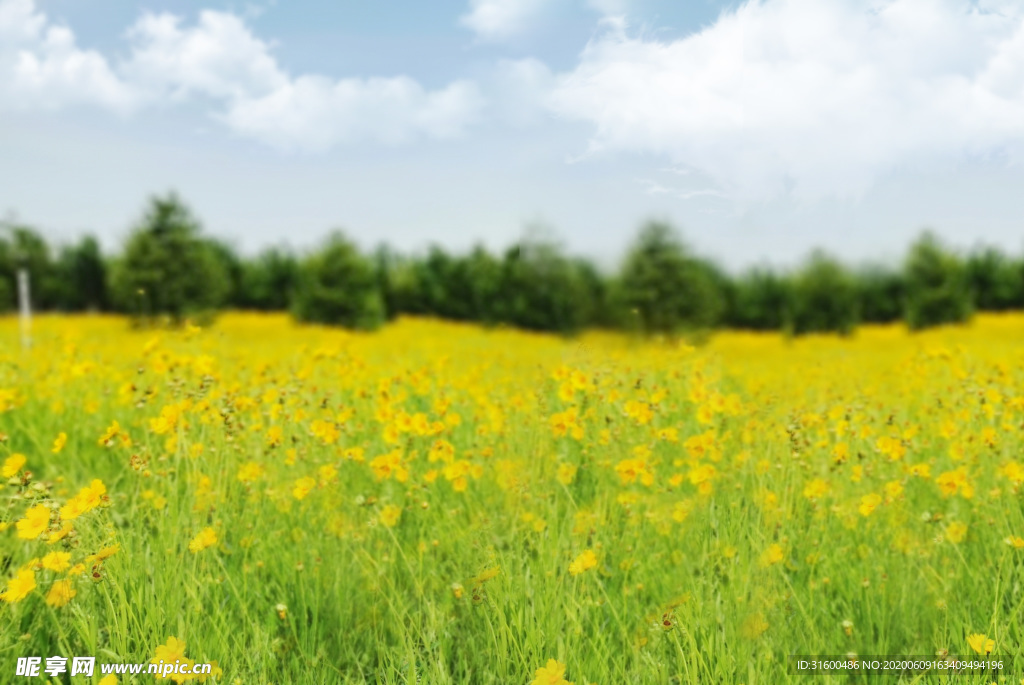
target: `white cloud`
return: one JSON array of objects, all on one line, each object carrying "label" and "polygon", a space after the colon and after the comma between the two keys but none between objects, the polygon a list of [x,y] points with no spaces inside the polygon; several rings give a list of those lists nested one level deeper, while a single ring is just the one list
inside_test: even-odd
[{"label": "white cloud", "polygon": [[54,109],[76,105],[90,105],[127,113],[144,106],[198,99],[212,107],[212,115],[237,133],[275,146],[292,149],[323,150],[336,144],[360,141],[399,143],[421,137],[452,137],[474,122],[483,103],[475,85],[460,80],[430,92],[409,77],[332,79],[321,75],[290,75],[276,60],[270,44],[254,35],[241,17],[225,12],[202,10],[195,25],[185,26],[180,18],[170,14],[144,14],[127,32],[131,48],[128,58],[113,64],[98,52],[77,48],[71,29],[53,24],[35,8],[33,0],[0,0],[0,109]]},{"label": "white cloud", "polygon": [[857,196],[879,176],[906,164],[987,152],[1024,141],[1024,8],[1020,2],[973,2],[951,0],[753,0],[722,16],[705,31],[669,42],[631,35],[620,22],[588,44],[576,69],[559,76],[547,102],[557,114],[594,125],[591,147],[594,151],[637,151],[658,153],[707,174],[731,194],[748,199],[764,199],[791,190],[798,197]]},{"label": "white cloud", "polygon": [[73,34],[68,28],[51,24],[44,16],[36,11],[32,0],[0,0],[0,107],[15,109],[56,109],[70,105],[85,104],[96,105],[120,112],[129,112],[138,105],[137,95],[112,70],[106,59],[98,53],[78,48]]},{"label": "white cloud", "polygon": [[217,98],[236,98],[262,96],[286,86],[289,80],[270,52],[270,46],[252,34],[241,18],[229,13],[207,10],[200,12],[197,24],[193,28],[181,29],[181,18],[169,14],[145,15],[127,32],[133,44],[132,58],[125,68],[134,82],[149,88],[167,89],[177,98],[195,94],[202,94]]},{"label": "white cloud", "polygon": [[36,13],[32,0],[8,0],[0,3],[0,46],[6,46],[17,47],[23,44],[37,41],[46,23],[45,17]]},{"label": "white cloud", "polygon": [[465,82],[456,82],[443,89],[429,92],[412,79],[401,77],[382,79],[346,79],[335,81],[321,77],[305,76],[293,80],[262,97],[239,99],[230,104],[222,119],[235,131],[281,148],[321,151],[340,143],[369,141],[398,144],[420,136],[440,138],[454,137],[475,120],[481,106],[480,97],[475,85]]},{"label": "white cloud", "polygon": [[460,18],[460,23],[475,32],[479,38],[484,40],[501,41],[518,35],[532,26],[542,17],[545,10],[553,4],[553,0],[470,0],[469,11]]},{"label": "white cloud", "polygon": [[605,16],[614,17],[626,15],[632,3],[632,0],[470,0],[467,12],[459,18],[460,24],[474,32],[480,40],[490,42],[501,42],[516,38],[539,25],[544,19],[558,9],[571,6],[580,6]]},{"label": "white cloud", "polygon": [[637,179],[638,182],[644,186],[644,192],[651,196],[666,195],[678,198],[684,200],[691,200],[697,198],[713,198],[721,200],[728,200],[729,196],[721,191],[713,188],[692,189],[688,189],[666,186],[652,179]]}]

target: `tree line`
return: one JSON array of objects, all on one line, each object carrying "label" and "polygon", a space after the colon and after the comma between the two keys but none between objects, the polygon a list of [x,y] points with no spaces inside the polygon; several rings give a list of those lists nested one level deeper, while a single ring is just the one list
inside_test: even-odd
[{"label": "tree line", "polygon": [[849,266],[821,251],[813,252],[798,268],[783,270],[757,266],[735,276],[694,252],[668,223],[652,221],[642,227],[615,273],[606,273],[586,259],[567,255],[554,239],[538,233],[495,255],[479,246],[464,254],[452,254],[437,245],[418,255],[402,254],[385,245],[365,254],[341,232],[331,233],[318,248],[302,255],[282,247],[271,247],[251,258],[241,256],[227,243],[205,235],[194,214],[175,194],[152,198],[118,254],[105,256],[93,236],[55,249],[33,228],[8,220],[0,228],[0,309],[15,308],[18,269],[29,270],[32,305],[39,310],[120,312],[139,322],[181,322],[188,318],[207,318],[221,308],[290,312],[299,320],[370,330],[399,315],[416,315],[569,334],[587,328],[610,328],[645,334],[702,333],[719,327],[800,334],[826,332],[849,334],[860,324],[903,321],[912,329],[965,321],[976,311],[1024,310],[1024,260],[988,246],[961,256],[929,232],[921,235],[898,265]]}]

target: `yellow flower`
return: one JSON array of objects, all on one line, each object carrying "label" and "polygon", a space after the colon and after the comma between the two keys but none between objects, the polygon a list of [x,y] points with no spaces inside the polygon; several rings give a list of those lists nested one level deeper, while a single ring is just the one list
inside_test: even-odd
[{"label": "yellow flower", "polygon": [[217,542],[217,537],[216,533],[212,527],[205,527],[189,542],[189,550],[194,554],[216,544]]},{"label": "yellow flower", "polygon": [[219,678],[223,675],[223,670],[215,659],[209,662],[211,666],[210,673],[208,674],[199,674],[196,678],[200,683],[204,683],[208,677]]},{"label": "yellow flower", "polygon": [[754,613],[747,617],[741,626],[740,631],[742,635],[748,639],[756,639],[766,631],[770,626],[761,613]]},{"label": "yellow flower", "polygon": [[49,508],[41,504],[32,507],[26,512],[25,517],[17,522],[18,537],[22,539],[35,539],[49,527],[51,512]]},{"label": "yellow flower", "polygon": [[100,447],[110,447],[114,444],[114,440],[121,432],[121,427],[116,419],[105,431],[100,437],[97,442]]},{"label": "yellow flower", "polygon": [[[172,636],[168,638],[166,644],[158,646],[155,651],[155,656],[152,658],[150,663],[157,663],[161,662],[173,664],[177,661],[190,665],[195,662],[185,657],[186,642]],[[191,673],[187,674],[170,674],[165,677],[161,674],[156,675],[158,679],[164,679],[169,678],[179,683],[193,678]]]},{"label": "yellow flower", "polygon": [[97,685],[117,685],[117,681],[116,676],[112,674],[108,674],[99,681]]},{"label": "yellow flower", "polygon": [[928,479],[931,477],[931,468],[929,464],[925,463],[919,463],[914,465],[910,469],[910,474],[916,476]]},{"label": "yellow flower", "polygon": [[263,467],[257,463],[249,461],[241,466],[237,474],[237,480],[244,483],[252,482],[258,480],[264,472]]},{"label": "yellow flower", "polygon": [[167,639],[166,644],[158,646],[155,651],[155,655],[150,663],[155,663],[161,660],[165,662],[173,663],[176,659],[182,659],[185,655],[186,643],[178,638],[172,636]]},{"label": "yellow flower", "polygon": [[1017,536],[1009,536],[1003,540],[1006,544],[1016,549],[1024,548],[1024,538]]},{"label": "yellow flower", "polygon": [[114,544],[100,550],[95,554],[87,556],[85,560],[87,564],[92,564],[98,561],[102,561],[112,556],[118,552],[120,548],[120,544]]},{"label": "yellow flower", "polygon": [[479,585],[485,583],[485,582],[494,578],[500,574],[500,567],[496,566],[485,569],[472,579],[472,584]]},{"label": "yellow flower", "polygon": [[99,506],[104,500],[107,491],[103,483],[99,479],[94,479],[90,485],[80,490],[78,494],[70,500],[61,508],[60,513],[63,520],[70,521]]},{"label": "yellow flower", "polygon": [[806,484],[803,490],[803,495],[804,497],[812,500],[819,499],[828,493],[829,487],[827,483],[822,479],[818,478],[811,481]]},{"label": "yellow flower", "polygon": [[51,552],[44,556],[41,561],[43,568],[56,572],[61,572],[70,567],[70,560],[71,554],[66,552]]},{"label": "yellow flower", "polygon": [[554,659],[549,659],[546,666],[537,669],[535,673],[535,677],[530,685],[574,685],[564,678],[566,666]]},{"label": "yellow flower", "polygon": [[586,549],[576,557],[574,561],[569,564],[569,573],[574,576],[579,575],[597,566],[598,561],[595,553],[590,549]]},{"label": "yellow flower", "polygon": [[557,469],[556,478],[560,483],[567,486],[571,484],[575,478],[577,471],[577,465],[566,463],[561,463]]},{"label": "yellow flower", "polygon": [[318,470],[319,484],[323,487],[332,482],[333,482],[337,475],[337,470],[331,463],[320,467]]},{"label": "yellow flower", "polygon": [[762,553],[759,559],[759,565],[766,568],[782,561],[784,557],[784,553],[780,544],[773,543]]},{"label": "yellow flower", "polygon": [[396,526],[401,516],[402,512],[401,508],[393,505],[386,505],[381,511],[380,516],[380,520],[382,524],[389,528]]},{"label": "yellow flower", "polygon": [[858,510],[861,515],[865,517],[869,516],[882,502],[882,497],[876,493],[872,493],[862,497]]},{"label": "yellow flower", "polygon": [[46,597],[46,603],[53,607],[62,607],[69,603],[77,593],[72,586],[72,581],[68,579],[54,581]]},{"label": "yellow flower", "polygon": [[969,645],[977,654],[986,655],[992,652],[994,648],[994,640],[989,638],[984,634],[972,634],[967,637],[967,641]]},{"label": "yellow flower", "polygon": [[69,535],[73,529],[73,525],[68,521],[64,521],[59,529],[50,533],[47,539],[47,544],[53,544],[63,539]]},{"label": "yellow flower", "polygon": [[623,484],[630,484],[639,479],[644,485],[649,486],[653,484],[654,480],[654,474],[649,470],[648,463],[644,457],[622,459],[616,466],[615,469]]},{"label": "yellow flower", "polygon": [[275,425],[270,427],[267,431],[265,438],[265,442],[268,447],[275,447],[280,445],[283,439],[283,432],[280,426]]},{"label": "yellow flower", "polygon": [[295,498],[302,501],[316,485],[316,480],[311,477],[304,477],[296,481],[293,488],[292,493]]},{"label": "yellow flower", "polygon": [[961,522],[957,521],[950,524],[947,528],[945,533],[948,540],[956,545],[965,539],[968,529],[967,525]]},{"label": "yellow flower", "polygon": [[848,444],[844,442],[840,442],[834,446],[832,455],[835,462],[838,463],[842,463],[846,461],[849,455],[849,448]]},{"label": "yellow flower", "polygon": [[64,447],[66,443],[67,439],[67,434],[64,432],[60,432],[53,444],[52,453],[56,454],[60,452]]},{"label": "yellow flower", "polygon": [[8,457],[4,462],[0,472],[4,478],[10,478],[14,476],[20,471],[27,461],[25,456],[19,453],[15,453]]},{"label": "yellow flower", "polygon": [[15,603],[20,601],[26,597],[37,587],[35,579],[35,571],[29,568],[24,568],[19,570],[17,576],[9,581],[7,590],[0,594],[0,599],[9,603]]}]

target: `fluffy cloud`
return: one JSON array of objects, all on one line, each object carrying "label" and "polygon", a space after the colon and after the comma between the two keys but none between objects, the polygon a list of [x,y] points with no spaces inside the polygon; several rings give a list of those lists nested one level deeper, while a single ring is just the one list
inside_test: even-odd
[{"label": "fluffy cloud", "polygon": [[500,42],[518,37],[541,22],[548,15],[560,7],[578,5],[606,16],[621,16],[627,13],[632,0],[470,0],[468,10],[459,20],[461,25],[473,31],[481,41]]},{"label": "fluffy cloud", "polygon": [[764,199],[790,190],[798,197],[857,196],[880,175],[906,164],[997,151],[1024,141],[1024,9],[1021,2],[934,0],[750,0],[701,32],[668,42],[630,34],[622,24],[613,24],[585,48],[576,69],[558,76],[548,98],[549,107],[561,116],[593,125],[592,150],[655,152],[706,173],[737,198]]},{"label": "fluffy cloud", "polygon": [[289,80],[270,52],[270,46],[252,34],[241,18],[232,14],[214,11],[202,11],[195,27],[182,29],[180,18],[169,14],[145,15],[127,32],[133,44],[132,58],[124,69],[134,82],[150,89],[167,90],[176,98],[197,94],[230,99],[263,96],[287,86]]},{"label": "fluffy cloud", "polygon": [[483,40],[504,40],[518,35],[535,23],[543,14],[546,8],[553,3],[549,0],[470,0],[469,11],[460,18],[460,23],[473,31]]},{"label": "fluffy cloud", "polygon": [[231,103],[222,118],[235,131],[285,149],[297,148],[309,151],[322,151],[336,144],[368,140],[392,144],[404,143],[417,136],[441,138],[454,137],[475,120],[481,107],[480,96],[474,84],[458,81],[443,89],[429,92],[411,79],[402,77],[383,79],[346,79],[338,81],[312,76],[305,76],[290,81],[259,98],[240,98]]},{"label": "fluffy cloud", "polygon": [[180,18],[169,14],[144,14],[127,33],[132,48],[128,57],[114,65],[98,52],[77,48],[72,30],[52,23],[28,0],[0,0],[0,108],[58,108],[75,105],[90,105],[127,113],[148,105],[198,99],[213,106],[213,115],[237,133],[281,148],[323,150],[336,144],[360,141],[399,143],[419,137],[454,137],[474,121],[483,104],[476,87],[462,80],[430,92],[408,77],[334,80],[320,75],[291,75],[276,62],[271,45],[252,34],[245,22],[235,14],[203,10],[194,26],[183,26]]},{"label": "fluffy cloud", "polygon": [[32,0],[0,0],[0,107],[15,109],[57,109],[65,106],[81,104],[96,105],[124,113],[135,109],[139,103],[138,94],[113,72],[105,58],[96,52],[77,48],[73,33],[67,28],[50,24],[43,15],[36,11]]}]

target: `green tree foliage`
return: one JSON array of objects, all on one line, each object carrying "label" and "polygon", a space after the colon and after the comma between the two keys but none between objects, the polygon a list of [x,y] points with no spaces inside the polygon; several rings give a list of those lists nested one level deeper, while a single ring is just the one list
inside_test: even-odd
[{"label": "green tree foliage", "polygon": [[857,287],[861,320],[867,323],[888,323],[900,320],[904,317],[906,295],[904,277],[898,270],[882,265],[869,265],[862,268],[856,273],[855,280]]},{"label": "green tree foliage", "polygon": [[986,311],[1024,310],[1024,259],[1008,256],[994,246],[976,249],[963,259],[926,232],[910,249],[901,267],[867,265],[852,271],[819,251],[793,272],[757,267],[735,277],[693,254],[670,225],[657,221],[644,225],[617,273],[604,274],[591,261],[567,255],[548,228],[533,226],[522,241],[497,256],[480,245],[461,255],[433,245],[425,254],[407,255],[382,245],[367,257],[339,233],[302,260],[284,247],[270,248],[251,258],[241,257],[228,242],[203,236],[199,223],[182,201],[172,194],[152,199],[115,260],[104,256],[96,239],[88,236],[76,243],[51,247],[40,232],[15,220],[0,221],[0,312],[15,308],[19,267],[29,270],[33,309],[62,311],[115,310],[146,318],[164,316],[177,322],[225,307],[269,311],[291,310],[300,319],[368,329],[402,313],[568,334],[592,326],[652,333],[704,332],[716,326],[768,331],[849,333],[858,322],[887,323],[903,318],[912,329],[968,319],[974,308]]},{"label": "green tree foliage", "polygon": [[676,333],[683,330],[693,330],[709,328],[717,323],[724,307],[723,295],[717,290],[709,268],[692,255],[671,226],[662,222],[650,222],[642,228],[622,267],[619,279],[619,293],[622,303],[635,318],[637,328],[644,333]]},{"label": "green tree foliage", "polygon": [[85,236],[77,244],[64,246],[60,250],[55,266],[57,284],[55,288],[57,294],[56,308],[66,311],[102,311],[109,307],[107,288],[107,267],[97,240],[91,236]]},{"label": "green tree foliage", "polygon": [[795,334],[827,332],[835,332],[846,335],[852,332],[859,319],[858,295],[854,280],[839,262],[820,251],[815,251],[795,276],[793,291],[792,329]]},{"label": "green tree foliage", "polygon": [[111,279],[112,294],[122,309],[144,319],[157,316],[168,316],[172,322],[179,323],[186,317],[204,313],[221,306],[229,293],[230,283],[223,265],[208,241],[202,238],[200,224],[186,205],[173,193],[165,197],[153,197],[145,214],[128,237],[122,257],[115,262]]},{"label": "green tree foliage", "polygon": [[17,280],[17,273],[20,268],[24,268],[28,271],[30,282],[30,302],[33,309],[55,309],[60,307],[62,287],[61,275],[58,271],[52,257],[51,251],[44,237],[36,230],[28,226],[16,223],[5,223],[2,243],[0,243],[0,270],[4,284],[0,291],[6,310],[16,306]]},{"label": "green tree foliage", "polygon": [[612,281],[605,276],[595,265],[586,259],[577,258],[572,260],[573,267],[584,293],[581,312],[584,326],[611,329],[617,327],[622,319],[622,313],[616,310],[614,301]]},{"label": "green tree foliage", "polygon": [[432,246],[424,258],[413,261],[405,275],[401,300],[402,312],[429,315],[448,319],[492,323],[496,321],[496,299],[500,285],[501,267],[498,261],[481,246],[475,247],[470,254],[464,257],[452,256],[439,246]]},{"label": "green tree foliage", "polygon": [[7,312],[16,307],[16,276],[17,266],[10,241],[4,237],[0,237],[0,312]]},{"label": "green tree foliage", "polygon": [[385,320],[386,312],[374,267],[342,233],[336,231],[330,235],[320,250],[309,256],[301,263],[299,280],[292,306],[292,310],[297,319],[303,321],[337,325],[352,329],[371,330],[380,326]]},{"label": "green tree foliage", "polygon": [[27,226],[13,223],[4,223],[0,237],[0,309],[7,310],[16,307],[17,273],[20,268],[25,268],[29,275],[31,305],[34,309],[67,311],[98,310],[107,307],[106,286],[106,266],[97,241],[91,236],[83,237],[78,244],[62,246],[55,257],[44,237],[37,231]]},{"label": "green tree foliage", "polygon": [[729,302],[725,324],[734,328],[763,331],[786,329],[792,320],[793,288],[790,280],[765,267],[759,267],[748,271],[731,283]]},{"label": "green tree foliage", "polygon": [[942,324],[967,321],[972,313],[971,295],[968,285],[966,271],[962,262],[955,254],[947,250],[933,234],[926,232],[912,246],[906,260],[904,268],[906,287],[906,300],[905,319],[910,329],[917,330]]},{"label": "green tree foliage", "polygon": [[506,251],[501,266],[500,283],[497,301],[497,319],[510,325],[531,330],[573,333],[584,327],[594,315],[595,307],[586,274],[580,269],[580,264],[566,257],[558,244],[549,238],[532,236]]},{"label": "green tree foliage", "polygon": [[421,258],[402,258],[386,247],[378,248],[374,256],[378,279],[390,316],[401,314],[423,315],[462,321],[473,321],[489,324],[503,323],[527,329],[570,333],[590,324],[601,311],[598,303],[606,291],[604,279],[594,267],[584,260],[567,258],[554,238],[535,230],[524,240],[507,251],[499,261],[480,244],[465,256],[452,255],[435,245]]},{"label": "green tree foliage", "polygon": [[284,311],[289,309],[298,284],[300,267],[298,259],[289,251],[283,248],[272,247],[265,250],[251,260],[242,262],[241,286],[237,300],[241,308],[265,311]]},{"label": "green tree foliage", "polygon": [[204,238],[203,242],[208,252],[218,264],[218,268],[224,277],[224,287],[221,306],[239,308],[243,307],[245,297],[243,291],[244,266],[234,247],[225,241],[212,238]]},{"label": "green tree foliage", "polygon": [[968,256],[965,266],[967,280],[975,306],[980,310],[993,311],[1002,311],[1024,307],[1024,263],[1008,258],[999,248],[987,247],[973,252]]},{"label": "green tree foliage", "polygon": [[384,302],[388,319],[392,319],[401,314],[428,314],[421,291],[418,259],[398,254],[387,245],[380,245],[374,255],[374,264],[376,276]]}]

